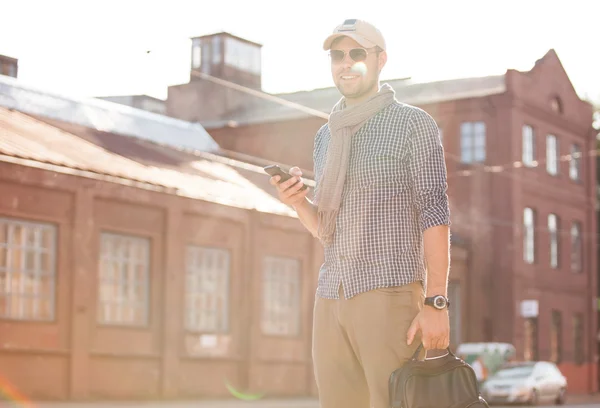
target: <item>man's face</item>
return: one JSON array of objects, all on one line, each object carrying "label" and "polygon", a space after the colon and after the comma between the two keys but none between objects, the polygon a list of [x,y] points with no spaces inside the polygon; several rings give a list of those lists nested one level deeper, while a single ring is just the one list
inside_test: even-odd
[{"label": "man's face", "polygon": [[[332,44],[330,52],[332,54],[331,63],[332,76],[334,83],[338,89],[346,98],[355,99],[359,99],[373,91],[378,86],[379,72],[385,63],[386,57],[385,52],[376,53],[376,48],[366,49],[349,37],[341,37]],[[342,60],[335,59],[336,54],[341,55],[341,51],[345,53]]]}]

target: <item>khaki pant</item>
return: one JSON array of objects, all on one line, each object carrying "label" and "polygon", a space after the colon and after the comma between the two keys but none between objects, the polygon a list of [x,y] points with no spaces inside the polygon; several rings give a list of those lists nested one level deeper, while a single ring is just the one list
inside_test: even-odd
[{"label": "khaki pant", "polygon": [[343,299],[343,288],[340,288],[340,300],[316,298],[314,308],[313,343],[313,361],[321,408],[389,408],[388,383],[390,374],[411,358],[420,343],[420,332],[411,345],[407,346],[406,337],[410,324],[423,306],[424,292],[421,282],[415,282],[405,286],[379,289],[360,294],[350,299]]}]

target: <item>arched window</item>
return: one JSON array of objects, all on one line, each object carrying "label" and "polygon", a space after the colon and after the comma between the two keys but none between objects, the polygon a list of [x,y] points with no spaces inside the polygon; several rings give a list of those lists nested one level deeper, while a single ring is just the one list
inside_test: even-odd
[{"label": "arched window", "polygon": [[563,107],[561,99],[557,96],[553,96],[550,101],[550,105],[553,111],[557,113],[562,114],[563,112]]}]

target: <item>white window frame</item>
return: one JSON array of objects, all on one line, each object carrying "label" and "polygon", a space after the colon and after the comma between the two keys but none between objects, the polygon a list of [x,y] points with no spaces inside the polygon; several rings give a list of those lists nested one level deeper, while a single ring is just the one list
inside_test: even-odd
[{"label": "white window frame", "polygon": [[33,321],[53,321],[55,317],[55,301],[56,273],[55,269],[57,228],[50,224],[1,217],[0,222],[0,318],[10,320]]},{"label": "white window frame", "polygon": [[525,262],[532,265],[535,261],[535,210],[529,207],[525,207],[523,214],[523,224],[524,238],[523,257]]},{"label": "white window frame", "polygon": [[147,326],[149,322],[150,257],[151,245],[148,238],[110,232],[101,232],[100,237],[100,257],[98,283],[97,322],[102,325],[133,326]]},{"label": "white window frame", "polygon": [[535,158],[535,136],[533,128],[531,125],[523,125],[522,132],[522,161],[524,166],[529,167],[534,167],[536,163]]},{"label": "white window frame", "polygon": [[202,48],[200,39],[196,39],[193,41],[192,50],[192,69],[196,69],[200,68],[202,61]]},{"label": "white window frame", "polygon": [[581,223],[577,221],[574,221],[571,226],[570,234],[571,236],[571,270],[576,273],[581,273],[583,270],[583,251],[582,230]]},{"label": "white window frame", "polygon": [[261,70],[261,55],[260,48],[255,45],[229,37],[225,37],[225,64],[256,75],[260,74]]},{"label": "white window frame", "polygon": [[461,125],[461,163],[481,163],[486,161],[486,127],[484,121],[478,121],[476,122],[463,122]]},{"label": "white window frame", "polygon": [[558,175],[559,169],[559,147],[558,140],[556,136],[552,134],[548,134],[546,138],[546,169],[549,174],[554,176]]},{"label": "white window frame", "polygon": [[581,181],[581,149],[578,144],[574,143],[571,146],[571,152],[569,164],[569,176],[571,180],[576,181]]},{"label": "white window frame", "polygon": [[301,281],[301,265],[299,260],[291,258],[268,256],[264,257],[263,273],[263,303],[261,321],[261,328],[264,335],[295,337],[300,335],[302,310],[301,309],[301,296],[302,292]]},{"label": "white window frame", "polygon": [[184,326],[187,331],[198,333],[223,334],[229,331],[230,274],[231,262],[230,250],[225,249],[204,247],[196,245],[188,245],[186,249],[186,269]]},{"label": "white window frame", "polygon": [[558,268],[559,262],[559,233],[558,235],[559,221],[558,216],[552,213],[548,215],[548,226],[550,241],[550,252],[549,250],[550,258],[550,266],[554,269]]},{"label": "white window frame", "polygon": [[[563,321],[562,312],[559,310],[552,310],[551,317],[550,342],[550,361],[556,364],[560,364],[562,362],[564,353],[563,352]],[[551,369],[552,365],[546,368]]]}]

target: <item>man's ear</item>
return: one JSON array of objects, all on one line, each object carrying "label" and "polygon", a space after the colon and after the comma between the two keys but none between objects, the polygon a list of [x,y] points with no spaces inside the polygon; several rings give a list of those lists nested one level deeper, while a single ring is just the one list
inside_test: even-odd
[{"label": "man's ear", "polygon": [[387,55],[386,51],[382,51],[379,53],[378,60],[378,66],[379,72],[381,72],[387,61]]}]

